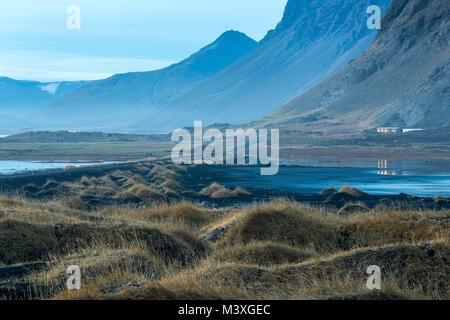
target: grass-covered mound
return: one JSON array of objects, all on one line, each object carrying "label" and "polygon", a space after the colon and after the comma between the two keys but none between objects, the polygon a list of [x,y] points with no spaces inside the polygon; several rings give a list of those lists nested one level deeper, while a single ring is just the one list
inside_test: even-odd
[{"label": "grass-covered mound", "polygon": [[46,179],[40,178],[21,187],[18,191],[29,197],[43,200],[64,199],[73,207],[88,211],[87,207],[80,206],[83,202],[87,205],[93,207],[115,204],[146,205],[180,200],[186,191],[177,181],[180,175],[185,169],[181,167],[157,162],[138,162],[134,163],[127,163],[127,168],[123,165],[103,170],[101,165],[90,169],[90,173],[76,178],[77,174],[71,173],[80,169],[68,167],[64,169],[65,173],[61,178],[51,177]]},{"label": "grass-covered mound", "polygon": [[25,222],[11,220],[8,220],[0,222],[0,263],[9,265],[20,262],[27,262],[41,260],[45,259],[50,254],[55,253],[59,244],[55,234],[55,230],[53,226],[45,226],[32,224]]},{"label": "grass-covered mound", "polygon": [[368,196],[368,194],[362,191],[355,188],[353,188],[346,184],[341,189],[337,190],[333,187],[321,191],[319,195],[326,196],[327,196],[327,202],[340,202],[356,200],[364,197]]},{"label": "grass-covered mound", "polygon": [[212,183],[211,185],[203,189],[198,193],[203,196],[207,196],[213,199],[220,199],[233,198],[243,196],[247,196],[251,195],[251,193],[243,188],[241,187],[237,187],[233,190],[229,189],[226,187],[217,183]]},{"label": "grass-covered mound", "polygon": [[[85,224],[63,225],[50,226],[46,225],[34,225],[29,223],[10,220],[0,222],[0,263],[7,264],[22,262],[30,262],[47,259],[51,255],[62,255],[77,250],[90,248],[100,245],[118,248],[131,244],[143,246],[157,256],[166,261],[172,261],[184,264],[204,255],[207,250],[206,245],[199,240],[190,239],[186,242],[173,234],[163,232],[155,228],[129,227],[122,227],[118,226],[110,227],[96,226]],[[195,246],[190,245],[195,241]],[[184,237],[188,239],[187,233]]]},{"label": "grass-covered mound", "polygon": [[[0,271],[11,276],[0,277],[0,296],[9,299],[49,298],[74,299],[289,299],[449,299],[448,277],[449,267],[450,211],[425,211],[396,209],[379,206],[366,212],[356,211],[346,216],[328,208],[314,207],[280,199],[246,208],[232,208],[210,209],[188,202],[150,204],[146,206],[115,205],[96,209],[77,197],[45,202],[16,197],[0,196]],[[65,271],[69,265],[79,265],[83,273],[82,289],[78,292],[66,291],[65,284],[67,277]],[[371,292],[366,289],[367,269],[371,265],[378,265],[382,271],[382,291]],[[116,184],[122,178],[110,177]]]},{"label": "grass-covered mound", "polygon": [[449,219],[439,217],[432,219],[424,213],[410,211],[399,213],[378,208],[372,212],[361,213],[347,217],[347,218],[321,210],[282,200],[251,210],[240,222],[233,226],[221,242],[224,245],[239,243],[245,244],[254,241],[275,241],[306,249],[313,249],[320,253],[331,253],[343,250],[373,246],[379,246],[394,243],[423,241],[440,237],[449,233]]},{"label": "grass-covered mound", "polygon": [[335,250],[338,239],[336,224],[333,218],[329,221],[321,217],[322,213],[318,210],[305,206],[301,206],[285,201],[277,201],[265,206],[255,208],[240,222],[232,227],[222,242],[225,244],[242,243],[246,244],[253,241],[270,241],[283,243],[304,248],[310,248],[315,249],[320,252],[329,252]]},{"label": "grass-covered mound", "polygon": [[285,244],[273,242],[252,242],[245,245],[237,245],[219,249],[213,254],[211,258],[217,261],[224,262],[228,262],[252,264],[263,266],[279,265],[293,263],[299,263],[318,256],[318,254],[312,250],[307,250],[294,247]]},{"label": "grass-covered mound", "polygon": [[184,222],[191,225],[196,226],[201,226],[206,224],[211,221],[211,216],[204,210],[202,210],[189,203],[183,203],[176,206],[175,207],[170,219],[173,222]]},{"label": "grass-covered mound", "polygon": [[363,203],[360,202],[356,203],[348,202],[350,203],[347,203],[340,209],[338,213],[341,215],[346,215],[358,213],[365,212],[369,211],[368,207]]},{"label": "grass-covered mound", "polygon": [[[196,273],[191,273],[185,276],[195,283],[200,290],[231,291],[240,292],[248,296],[269,299],[375,299],[395,299],[401,298],[422,299],[426,297],[437,299],[450,299],[447,281],[447,275],[450,270],[448,262],[450,257],[450,248],[447,242],[429,243],[399,245],[342,252],[336,255],[319,259],[315,259],[295,265],[276,266],[265,268],[242,264],[212,265],[208,267],[199,268]],[[372,265],[377,265],[381,268],[382,276],[382,288],[384,292],[374,292],[364,289],[368,275],[365,270]],[[163,283],[174,290],[179,287],[175,282],[168,281]]]}]

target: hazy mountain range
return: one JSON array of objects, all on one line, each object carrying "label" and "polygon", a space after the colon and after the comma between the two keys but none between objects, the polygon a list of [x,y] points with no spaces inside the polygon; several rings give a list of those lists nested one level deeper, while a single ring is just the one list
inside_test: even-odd
[{"label": "hazy mountain range", "polygon": [[68,82],[48,82],[26,81],[16,80],[4,77],[0,77],[0,128],[17,128],[25,126],[28,123],[35,123],[34,115],[41,111],[58,98],[69,92],[86,84],[86,81]]},{"label": "hazy mountain range", "polygon": [[[38,114],[32,117],[33,126],[49,129],[69,128],[150,132],[167,132],[178,127],[192,126],[194,120],[203,120],[205,124],[220,123],[240,124],[251,121],[253,126],[277,126],[297,132],[316,132],[323,135],[341,133],[355,133],[381,125],[434,128],[449,124],[449,2],[441,0],[378,0],[289,0],[281,22],[258,43],[238,31],[227,31],[211,44],[181,62],[160,70],[116,75],[107,79],[85,83],[44,84],[0,78],[0,127],[5,123],[24,123],[10,116]],[[384,15],[380,32],[368,29],[366,23],[369,16],[366,11],[369,5],[379,5]]]},{"label": "hazy mountain range", "polygon": [[171,129],[192,124],[194,120],[202,120],[208,125],[216,122],[238,124],[257,119],[273,111],[329,76],[352,59],[356,57],[370,45],[376,35],[376,30],[369,30],[366,25],[368,16],[366,10],[369,5],[379,5],[384,12],[391,0],[332,0],[328,1],[316,0],[289,0],[281,21],[274,30],[270,31],[254,50],[227,68],[180,95],[175,96],[165,104],[161,106],[146,119],[133,126],[143,129],[148,128],[160,128]]},{"label": "hazy mountain range", "polygon": [[209,77],[228,66],[255,48],[257,42],[242,33],[235,31],[228,31],[223,34],[215,41],[181,62],[157,71],[119,74],[104,80],[94,81],[68,94],[51,104],[39,117],[44,122],[54,127],[64,126],[87,128],[120,128],[138,120],[150,113],[158,105],[163,104],[175,94],[179,94],[203,80]]},{"label": "hazy mountain range", "polygon": [[58,99],[42,112],[38,119],[46,126],[54,128],[116,129],[123,128],[152,132],[165,131],[192,124],[194,120],[203,120],[205,124],[224,122],[236,124],[257,119],[275,110],[333,73],[367,48],[376,36],[376,31],[367,29],[366,22],[368,17],[366,10],[369,5],[377,4],[385,11],[390,0],[334,0],[325,2],[316,0],[289,0],[281,22],[258,44],[240,32],[227,32],[210,45],[178,64],[157,71],[117,75],[104,80],[92,82]]}]

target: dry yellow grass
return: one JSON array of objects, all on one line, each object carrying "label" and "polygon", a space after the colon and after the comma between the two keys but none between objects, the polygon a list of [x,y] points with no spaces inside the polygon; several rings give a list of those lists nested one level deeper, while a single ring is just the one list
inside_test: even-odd
[{"label": "dry yellow grass", "polygon": [[180,172],[184,172],[185,168],[163,164],[153,164],[146,162],[139,162],[127,170],[117,169],[98,176],[83,176],[77,180],[58,181],[50,179],[43,184],[35,185],[31,183],[22,187],[19,191],[29,197],[42,200],[66,199],[67,204],[86,211],[88,208],[82,205],[82,200],[88,206],[96,207],[97,205],[120,204],[126,204],[134,206],[147,205],[168,201],[179,201],[183,199],[183,194],[188,192],[178,182]]},{"label": "dry yellow grass", "polygon": [[207,224],[211,219],[210,215],[203,210],[200,209],[189,203],[184,202],[175,206],[173,213],[169,219],[173,222],[184,222],[191,225],[198,227],[202,226]]},{"label": "dry yellow grass", "polygon": [[327,189],[322,190],[319,194],[319,195],[328,196],[329,196],[337,192],[338,192],[338,189],[337,191],[333,185],[332,187],[331,187]]},{"label": "dry yellow grass", "polygon": [[368,207],[363,203],[360,202],[356,203],[348,202],[350,203],[346,203],[339,211],[338,214],[342,215],[346,215],[358,213],[365,212],[369,211]]},{"label": "dry yellow grass", "polygon": [[238,223],[233,226],[222,241],[221,244],[248,243],[252,241],[274,241],[291,245],[306,248],[314,249],[320,252],[330,252],[335,250],[338,242],[338,236],[336,232],[337,226],[337,217],[319,210],[310,207],[279,199],[263,206],[256,207],[252,210]]},{"label": "dry yellow grass", "polygon": [[[42,261],[48,263],[50,269],[20,276],[17,281],[33,284],[37,297],[63,299],[449,299],[448,281],[450,254],[450,212],[404,210],[382,207],[343,216],[323,208],[317,208],[282,199],[278,199],[246,208],[206,209],[192,203],[155,203],[141,208],[111,206],[98,210],[87,207],[77,198],[69,198],[59,201],[39,202],[18,197],[0,196],[0,265],[24,264]],[[83,275],[83,288],[78,292],[64,290],[66,266],[75,264],[81,267]],[[365,289],[366,267],[376,264],[382,268],[383,290],[374,292]],[[222,235],[216,244],[201,240],[204,235],[216,231]],[[138,193],[142,186],[137,185],[134,191]]]},{"label": "dry yellow grass", "polygon": [[345,194],[353,196],[358,197],[358,196],[367,195],[367,194],[355,188],[352,188],[347,184],[343,186],[337,193]]},{"label": "dry yellow grass", "polygon": [[200,191],[200,194],[204,196],[211,196],[215,193],[224,189],[225,187],[219,184],[214,182],[209,186],[205,188]]},{"label": "dry yellow grass", "polygon": [[[310,260],[302,263],[268,267],[264,267],[239,263],[225,263],[208,260],[195,269],[164,277],[155,284],[149,284],[150,292],[142,291],[135,298],[148,299],[160,299],[152,293],[156,286],[178,294],[177,298],[188,298],[192,292],[204,294],[211,298],[232,293],[235,299],[396,299],[400,298],[415,299],[450,299],[446,275],[450,270],[447,262],[450,254],[448,242],[437,242],[405,245],[397,245],[375,248],[361,249],[338,253],[333,256]],[[381,266],[383,278],[382,291],[373,292],[365,288],[367,267],[374,264]],[[119,298],[130,298],[130,292],[122,292]]]},{"label": "dry yellow grass", "polygon": [[441,215],[431,212],[419,212],[415,211],[393,212],[388,210],[362,213],[347,217],[340,217],[335,214],[284,200],[278,200],[264,206],[253,209],[245,218],[231,229],[223,240],[223,244],[238,243],[247,243],[253,241],[275,241],[305,248],[311,248],[320,253],[327,253],[371,246],[379,246],[392,243],[411,242],[440,239],[449,235],[448,211]]},{"label": "dry yellow grass", "polygon": [[226,187],[214,182],[209,186],[203,189],[198,193],[201,195],[210,197],[213,199],[221,199],[232,198],[242,196],[246,196],[250,195],[250,192],[241,187],[237,187],[233,190],[231,190],[227,188]]},{"label": "dry yellow grass", "polygon": [[251,264],[263,266],[268,266],[303,262],[318,256],[318,255],[314,250],[302,249],[284,244],[270,241],[268,242],[253,242],[243,245],[240,244],[222,248],[215,251],[211,258],[211,259],[222,262],[229,262]]}]

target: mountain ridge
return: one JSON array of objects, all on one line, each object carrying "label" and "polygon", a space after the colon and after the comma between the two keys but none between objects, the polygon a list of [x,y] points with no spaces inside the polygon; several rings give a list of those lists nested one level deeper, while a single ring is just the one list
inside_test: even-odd
[{"label": "mountain ridge", "polygon": [[[219,36],[216,40],[180,62],[163,69],[153,71],[128,73],[115,75],[107,79],[95,81],[63,97],[48,107],[41,116],[42,121],[49,122],[52,126],[61,127],[67,126],[76,127],[120,127],[133,120],[136,121],[151,110],[154,106],[159,104],[172,95],[180,92],[216,73],[256,47],[257,42],[241,32],[230,30]],[[83,115],[95,109],[97,114],[90,114],[88,118]]]},{"label": "mountain ridge", "polygon": [[153,111],[147,118],[132,126],[142,129],[159,127],[168,130],[192,124],[194,120],[202,120],[206,124],[221,122],[237,124],[257,119],[268,114],[332,74],[357,56],[370,45],[376,35],[376,30],[369,30],[366,25],[367,15],[366,10],[369,5],[378,4],[384,12],[390,1],[386,0],[370,1],[350,0],[342,1],[334,0],[325,2],[319,1],[289,0],[282,19],[275,29],[269,32],[253,51],[225,69],[183,93],[173,98]]},{"label": "mountain ridge", "polygon": [[314,132],[327,135],[357,133],[377,126],[388,125],[407,127],[436,128],[450,124],[450,97],[449,82],[450,76],[449,23],[450,7],[449,3],[441,0],[432,1],[426,0],[394,0],[388,10],[382,21],[382,29],[370,47],[357,58],[328,79],[288,103],[273,113],[252,124],[256,126],[277,126],[286,128],[298,134],[302,132]]}]

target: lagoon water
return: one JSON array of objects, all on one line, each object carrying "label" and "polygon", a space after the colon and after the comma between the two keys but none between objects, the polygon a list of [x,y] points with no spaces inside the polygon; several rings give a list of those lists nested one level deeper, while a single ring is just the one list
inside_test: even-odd
[{"label": "lagoon water", "polygon": [[10,175],[8,174],[20,173],[28,171],[48,169],[54,169],[63,168],[67,166],[73,166],[77,167],[83,165],[92,165],[100,163],[76,162],[78,163],[62,162],[49,162],[27,161],[5,160],[0,160],[0,173],[3,174]]},{"label": "lagoon water", "polygon": [[382,168],[352,167],[303,167],[295,166],[281,167],[277,176],[261,176],[259,168],[251,167],[228,167],[219,171],[217,167],[206,170],[205,175],[210,169],[218,172],[209,172],[218,178],[217,183],[248,188],[275,190],[282,192],[293,192],[303,195],[316,195],[322,190],[332,186],[339,188],[346,184],[374,195],[389,195],[403,193],[418,196],[450,196],[450,166],[430,166],[426,168],[413,166],[387,169],[383,163]]},{"label": "lagoon water", "polygon": [[[317,194],[322,190],[332,186],[339,188],[346,184],[372,194],[394,194],[405,193],[418,196],[434,196],[438,194],[445,196],[450,196],[450,164],[446,161],[437,165],[429,161],[422,163],[388,163],[384,161],[377,161],[372,168],[365,166],[344,167],[312,166],[307,167],[295,166],[280,167],[278,175],[272,176],[260,176],[260,168],[252,167],[226,166],[213,166],[204,168],[203,175],[212,175],[217,178],[217,182],[223,184],[231,186],[239,186],[247,188],[268,189],[284,192],[294,192],[304,195],[312,195]],[[78,163],[0,160],[0,173],[7,175],[35,170],[62,168],[69,166],[93,165],[99,163],[76,162]]]}]

